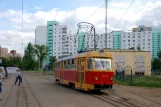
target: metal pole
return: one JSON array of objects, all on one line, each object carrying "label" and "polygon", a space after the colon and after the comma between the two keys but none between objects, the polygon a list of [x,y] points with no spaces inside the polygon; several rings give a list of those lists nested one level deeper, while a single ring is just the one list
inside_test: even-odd
[{"label": "metal pole", "polygon": [[39,71],[40,69],[40,55],[39,57]]},{"label": "metal pole", "polygon": [[0,46],[0,58],[1,56],[1,44]]},{"label": "metal pole", "polygon": [[96,51],[96,39],[95,28],[93,28],[94,32],[94,51]]},{"label": "metal pole", "polygon": [[107,4],[108,0],[105,0],[105,5],[106,3],[105,7],[106,5],[105,12],[105,44],[107,49]]}]

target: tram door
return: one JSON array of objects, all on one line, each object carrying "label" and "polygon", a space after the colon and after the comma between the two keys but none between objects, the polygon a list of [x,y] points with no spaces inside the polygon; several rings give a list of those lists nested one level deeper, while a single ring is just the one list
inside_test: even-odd
[{"label": "tram door", "polygon": [[63,69],[63,62],[60,62],[60,82],[62,85],[63,81],[63,74],[64,76],[63,72],[64,74]]},{"label": "tram door", "polygon": [[78,86],[79,88],[83,88],[84,78],[85,64],[85,58],[79,58],[77,61],[77,71],[78,73],[77,78]]}]

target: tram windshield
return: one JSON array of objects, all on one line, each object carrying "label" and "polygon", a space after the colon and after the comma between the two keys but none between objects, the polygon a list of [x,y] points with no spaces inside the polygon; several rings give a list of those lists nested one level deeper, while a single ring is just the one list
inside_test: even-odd
[{"label": "tram windshield", "polygon": [[111,70],[112,66],[111,68],[111,59],[107,58],[90,58],[88,61],[88,67],[89,69],[93,69],[106,70]]}]

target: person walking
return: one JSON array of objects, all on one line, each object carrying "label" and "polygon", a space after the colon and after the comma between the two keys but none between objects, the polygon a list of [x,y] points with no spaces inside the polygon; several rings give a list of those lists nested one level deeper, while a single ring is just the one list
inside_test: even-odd
[{"label": "person walking", "polygon": [[19,85],[18,83],[19,86],[22,81],[21,73],[20,70],[17,70],[17,75],[15,83],[16,86],[17,81],[19,81]]},{"label": "person walking", "polygon": [[[2,73],[2,69],[0,67],[0,94],[2,91],[3,79]],[[1,98],[0,101],[2,100]]]}]

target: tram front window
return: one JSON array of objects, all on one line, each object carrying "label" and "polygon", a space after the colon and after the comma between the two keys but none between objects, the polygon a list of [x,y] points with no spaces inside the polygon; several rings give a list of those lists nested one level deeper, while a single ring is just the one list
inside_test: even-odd
[{"label": "tram front window", "polygon": [[[88,64],[88,68],[91,69],[92,67],[93,64],[93,69],[106,70],[111,70],[111,59],[103,58],[90,58]],[[92,62],[93,62],[93,63],[92,64]]]}]

